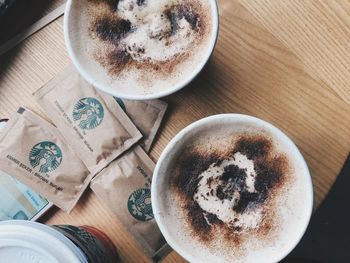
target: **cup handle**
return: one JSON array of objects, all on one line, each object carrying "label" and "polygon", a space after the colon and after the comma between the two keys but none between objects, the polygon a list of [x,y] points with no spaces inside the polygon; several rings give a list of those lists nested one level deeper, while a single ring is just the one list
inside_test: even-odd
[{"label": "cup handle", "polygon": [[166,243],[153,255],[152,260],[155,263],[162,261],[169,253],[173,251],[173,249]]}]

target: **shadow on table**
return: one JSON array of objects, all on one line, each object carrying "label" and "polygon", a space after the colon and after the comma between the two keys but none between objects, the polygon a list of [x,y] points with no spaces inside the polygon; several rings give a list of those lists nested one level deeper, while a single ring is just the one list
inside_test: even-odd
[{"label": "shadow on table", "polygon": [[315,260],[302,258],[290,258],[292,259],[288,259],[281,262],[282,263],[326,263],[324,262],[319,261]]},{"label": "shadow on table", "polygon": [[[168,101],[167,98],[171,99],[173,97],[193,97],[194,101],[198,100],[202,97],[209,97],[207,96],[218,94],[217,88],[218,88],[216,81],[221,78],[226,78],[222,75],[226,73],[220,69],[220,64],[215,56],[212,56],[197,76],[187,85],[183,89],[167,97],[165,100]],[[231,84],[234,85],[234,83]]]},{"label": "shadow on table", "polygon": [[[2,45],[15,36],[42,17],[43,17],[51,1],[43,0],[16,0],[3,16],[0,17],[0,46]],[[6,71],[8,65],[12,63],[17,54],[23,46],[19,45],[0,56],[0,81],[2,76]]]},{"label": "shadow on table", "polygon": [[308,228],[302,239],[298,245],[282,263],[301,263],[305,262],[316,263],[337,263],[350,262],[350,212],[349,208],[350,200],[349,190],[350,184],[350,157],[349,155],[346,161],[332,188],[321,205],[313,215]]},{"label": "shadow on table", "polygon": [[6,13],[0,18],[0,45],[1,45],[16,35],[35,22],[43,16],[51,1],[43,0],[16,0]]},{"label": "shadow on table", "polygon": [[[77,215],[77,214],[74,213],[80,213],[85,210],[88,209],[88,205],[92,197],[93,198],[94,198],[94,194],[92,190],[88,187],[84,192],[76,206],[75,206],[71,212],[71,216],[73,217]],[[58,208],[59,207],[54,206],[47,212],[38,220],[39,222],[44,223],[48,222],[58,211],[61,211],[62,213],[66,213],[62,211]]]},{"label": "shadow on table", "polygon": [[[220,78],[224,78],[226,77],[221,75],[226,73],[225,72],[220,70],[221,65],[217,60],[215,56],[211,56],[211,57],[202,70],[194,79],[190,84],[186,86],[185,90],[193,90],[191,91],[197,94],[206,94],[214,92],[217,86],[214,82]],[[234,83],[231,84],[234,85]]]},{"label": "shadow on table", "polygon": [[50,218],[54,216],[60,209],[58,207],[54,206],[50,208],[38,221],[38,222],[43,223],[47,222]]}]

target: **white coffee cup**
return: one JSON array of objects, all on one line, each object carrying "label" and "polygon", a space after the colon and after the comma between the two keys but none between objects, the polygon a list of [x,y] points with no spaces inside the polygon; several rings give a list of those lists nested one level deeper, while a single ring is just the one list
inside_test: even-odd
[{"label": "white coffee cup", "polygon": [[65,43],[70,57],[76,68],[85,80],[96,87],[114,96],[126,99],[139,100],[155,99],[169,95],[181,89],[187,85],[198,75],[209,59],[214,49],[218,35],[219,23],[219,18],[216,0],[206,0],[210,3],[212,21],[210,34],[207,47],[194,67],[191,67],[180,81],[166,88],[147,87],[146,89],[140,85],[134,85],[126,81],[124,85],[118,85],[102,66],[88,54],[89,44],[89,39],[84,44],[79,35],[87,34],[86,31],[89,26],[88,15],[83,15],[81,1],[77,0],[68,0],[66,6],[64,21],[64,31]]},{"label": "white coffee cup", "polygon": [[[223,256],[220,251],[214,252],[194,238],[189,233],[186,221],[181,212],[181,205],[174,202],[174,195],[170,188],[170,179],[173,169],[177,164],[179,156],[183,154],[184,148],[205,135],[218,135],[235,133],[256,132],[263,132],[271,135],[275,142],[278,142],[279,151],[284,149],[288,154],[288,160],[295,165],[295,181],[291,184],[289,193],[295,193],[290,199],[295,200],[291,204],[295,205],[299,204],[298,210],[288,212],[287,220],[291,225],[281,225],[282,229],[275,242],[274,246],[257,248],[247,252],[247,256],[242,256],[241,261],[234,258],[235,262],[277,262],[286,257],[297,244],[305,232],[311,216],[313,204],[313,190],[311,177],[305,160],[296,146],[284,133],[274,126],[260,119],[246,115],[234,114],[222,114],[208,117],[195,122],[182,130],[171,140],[162,153],[156,166],[153,177],[152,186],[152,205],[155,218],[162,233],[169,245],[182,256],[187,260],[191,262],[233,262]],[[287,207],[281,207],[281,211],[287,209]],[[236,248],[232,246],[232,251]]]}]

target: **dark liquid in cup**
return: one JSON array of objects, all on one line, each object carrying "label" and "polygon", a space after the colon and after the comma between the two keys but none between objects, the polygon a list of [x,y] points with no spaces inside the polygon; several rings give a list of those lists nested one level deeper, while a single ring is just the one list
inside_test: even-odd
[{"label": "dark liquid in cup", "polygon": [[119,262],[118,258],[119,258],[117,251],[114,245],[108,236],[100,230],[90,226],[80,226],[78,227],[70,225],[55,225],[51,227],[60,232],[72,241],[76,246],[80,248],[87,258],[88,262],[99,263],[112,263]]}]

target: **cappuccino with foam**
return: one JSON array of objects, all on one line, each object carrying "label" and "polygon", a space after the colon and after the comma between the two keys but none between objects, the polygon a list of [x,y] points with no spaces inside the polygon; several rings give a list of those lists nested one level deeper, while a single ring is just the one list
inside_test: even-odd
[{"label": "cappuccino with foam", "polygon": [[212,116],[213,121],[201,120],[202,126],[195,123],[178,134],[169,144],[160,158],[155,171],[152,189],[152,201],[157,221],[165,238],[173,248],[191,262],[275,262],[281,260],[299,240],[309,219],[312,206],[312,195],[310,178],[306,165],[294,144],[275,128],[264,127],[254,123],[256,119],[251,123],[236,120],[236,114],[231,118],[224,115]]},{"label": "cappuccino with foam", "polygon": [[129,93],[133,90],[137,93],[148,94],[168,89],[177,85],[186,83],[192,78],[198,67],[204,65],[215,42],[217,28],[213,26],[213,14],[216,7],[211,0],[129,0],[81,0],[72,2],[70,16],[77,15],[71,20],[78,20],[69,24],[70,28],[68,33],[74,54],[85,72],[96,80],[96,86],[112,87],[119,91]]}]

